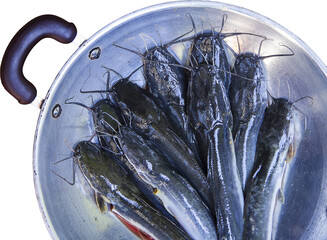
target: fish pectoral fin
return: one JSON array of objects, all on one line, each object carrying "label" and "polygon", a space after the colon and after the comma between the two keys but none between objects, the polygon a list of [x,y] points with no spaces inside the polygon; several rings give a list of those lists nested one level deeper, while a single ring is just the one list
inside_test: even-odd
[{"label": "fish pectoral fin", "polygon": [[153,191],[153,192],[155,195],[159,193],[159,189],[158,188],[154,188]]},{"label": "fish pectoral fin", "polygon": [[[173,213],[173,212],[169,206],[163,202],[163,204],[166,210],[175,218],[176,218],[174,214]],[[154,188],[153,190],[153,194],[155,194],[157,196],[162,193],[158,188]],[[159,198],[162,202],[162,198],[161,200],[159,196]]]},{"label": "fish pectoral fin", "polygon": [[277,196],[277,198],[283,205],[285,201],[285,198],[284,193],[282,188],[281,187],[278,191]]},{"label": "fish pectoral fin", "polygon": [[104,213],[108,211],[107,201],[106,203],[106,201],[100,193],[95,193],[95,201],[97,206],[101,213]]},{"label": "fish pectoral fin", "polygon": [[286,161],[287,162],[289,162],[294,158],[295,154],[296,147],[295,146],[293,142],[289,147],[287,154]]}]

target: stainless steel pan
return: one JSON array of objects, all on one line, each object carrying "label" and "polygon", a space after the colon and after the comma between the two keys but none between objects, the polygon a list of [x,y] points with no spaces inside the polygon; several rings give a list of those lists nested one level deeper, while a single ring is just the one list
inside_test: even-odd
[{"label": "stainless steel pan", "polygon": [[[283,51],[279,45],[279,41],[293,49],[295,56],[290,58],[273,58],[265,61],[269,77],[269,89],[272,95],[282,97],[290,97],[292,101],[304,96],[310,96],[314,98],[313,106],[304,101],[297,105],[307,118],[307,133],[301,144],[296,161],[292,166],[285,192],[285,203],[281,208],[282,213],[276,239],[326,239],[327,182],[326,152],[324,148],[327,139],[325,123],[327,118],[325,91],[327,87],[326,77],[327,73],[326,67],[319,59],[303,42],[287,30],[276,23],[256,13],[234,6],[214,2],[190,1],[163,4],[147,8],[130,14],[108,25],[82,44],[62,68],[52,85],[42,105],[34,145],[34,180],[40,208],[46,224],[53,239],[133,239],[132,235],[110,214],[101,214],[92,200],[92,193],[82,177],[77,171],[76,183],[72,186],[56,176],[54,172],[72,181],[72,162],[66,161],[56,165],[54,162],[72,155],[71,146],[84,139],[88,139],[93,132],[92,120],[89,112],[77,106],[64,104],[66,100],[72,98],[90,106],[102,96],[98,94],[81,94],[79,89],[88,90],[104,89],[105,85],[105,67],[113,68],[125,76],[141,65],[141,60],[137,55],[124,51],[113,46],[113,42],[133,49],[131,42],[143,51],[161,41],[165,43],[189,30],[191,26],[186,14],[192,14],[198,29],[204,27],[220,26],[222,15],[227,13],[228,17],[224,30],[226,32],[250,32],[264,35],[274,40],[262,48],[266,55]],[[34,94],[31,85],[23,94],[19,93],[17,84],[12,84],[9,90],[13,92],[17,98],[26,103],[33,99]],[[252,37],[243,36],[240,42],[243,50],[252,50],[258,44],[258,40]],[[172,49],[182,62],[186,62],[187,45],[176,45]],[[67,29],[72,29],[70,36],[63,38],[71,41],[75,32],[72,25],[61,21],[65,35]],[[237,39],[230,38],[227,43],[237,51]],[[146,37],[146,46],[139,36],[140,32],[149,35],[154,41]],[[142,85],[144,80],[139,72],[133,79]],[[2,75],[2,81],[9,79]],[[24,61],[24,55],[19,58]],[[160,36],[155,33],[158,29]],[[20,70],[22,65],[15,70]],[[10,71],[7,76],[12,76]],[[25,93],[29,96],[24,98]],[[4,68],[2,63],[2,73]]]}]

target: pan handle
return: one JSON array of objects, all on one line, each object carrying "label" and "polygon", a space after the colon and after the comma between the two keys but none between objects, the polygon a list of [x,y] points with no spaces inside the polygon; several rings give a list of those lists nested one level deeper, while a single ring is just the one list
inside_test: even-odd
[{"label": "pan handle", "polygon": [[37,91],[33,84],[25,78],[22,71],[24,63],[29,53],[38,42],[44,38],[52,38],[62,43],[69,43],[73,41],[77,34],[77,30],[74,24],[68,22],[63,19],[53,15],[43,15],[33,19],[20,29],[13,38],[9,44],[2,59],[1,68],[1,80],[4,87],[13,97],[17,99],[20,104],[29,104],[35,99]]}]

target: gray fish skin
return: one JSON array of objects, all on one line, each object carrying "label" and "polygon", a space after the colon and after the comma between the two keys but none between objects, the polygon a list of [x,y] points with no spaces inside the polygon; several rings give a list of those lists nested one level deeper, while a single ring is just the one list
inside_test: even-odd
[{"label": "gray fish skin", "polygon": [[172,164],[178,171],[179,174],[187,179],[188,181],[194,188],[199,194],[210,210],[214,209],[212,198],[208,182],[203,170],[197,163],[196,165],[193,157],[192,159],[192,151],[187,148],[186,144],[181,141],[173,132],[169,131],[163,132],[158,129],[153,135],[151,135],[150,139],[158,148],[162,153]]},{"label": "gray fish skin", "polygon": [[176,123],[183,129],[182,124],[184,124],[186,119],[185,112],[185,101],[187,84],[186,79],[187,79],[185,71],[183,68],[179,67],[180,63],[172,56],[166,48],[162,47],[149,50],[146,54],[144,64],[144,70],[149,90],[155,97],[159,98],[169,107],[177,109],[170,109],[176,119]]},{"label": "gray fish skin", "polygon": [[120,144],[127,157],[141,177],[156,190],[156,194],[162,201],[167,210],[176,218],[179,223],[189,235],[193,239],[213,239],[217,239],[214,221],[209,210],[198,194],[188,182],[188,181],[174,171],[166,162],[163,155],[161,155],[159,151],[156,151],[154,146],[139,135],[134,132],[132,128],[122,128],[121,131],[122,136],[120,140]]},{"label": "gray fish skin", "polygon": [[262,61],[258,56],[251,53],[238,54],[235,61],[232,78],[229,93],[230,104],[233,116],[233,136],[234,140],[237,163],[240,175],[243,191],[244,191],[251,175],[255,157],[256,145],[260,128],[268,102],[266,84],[266,80],[264,68]]},{"label": "gray fish skin", "polygon": [[207,153],[207,169],[209,186],[213,196],[217,221],[217,230],[219,239],[240,239],[242,234],[243,224],[242,218],[243,214],[244,200],[237,166],[231,129],[232,125],[232,117],[229,102],[225,88],[224,83],[220,78],[217,66],[201,65],[193,68],[191,75],[189,91],[190,101],[189,107],[190,117],[193,121],[194,126],[198,126],[197,131],[203,140],[204,144],[204,149]]},{"label": "gray fish skin", "polygon": [[82,142],[77,145],[74,156],[83,174],[98,196],[111,205],[111,211],[118,215],[126,221],[135,226],[154,239],[189,239],[183,231],[166,218],[158,211],[153,208],[142,198],[142,194],[124,170],[113,160],[109,157],[95,145],[90,142]]},{"label": "gray fish skin", "polygon": [[[216,124],[224,118],[224,121],[228,122],[229,126],[232,127],[232,117],[229,102],[223,82],[220,77],[218,69],[216,66],[206,65],[200,65],[192,68],[190,77],[188,91],[188,96],[187,113],[190,119],[191,124],[195,129],[196,137],[200,147],[201,155],[206,160],[207,158],[207,149],[210,141],[207,134]],[[204,165],[207,166],[206,161]]]},{"label": "gray fish skin", "polygon": [[211,142],[209,143],[208,160],[208,178],[213,194],[216,212],[218,235],[220,239],[229,239],[234,240],[241,239],[243,230],[243,216],[244,200],[238,170],[236,164],[236,159],[234,150],[234,146],[230,129],[225,125],[217,126],[217,127],[210,135]]},{"label": "gray fish skin", "polygon": [[[128,161],[124,155],[117,154],[121,151],[111,136],[112,135],[116,134],[116,130],[117,132],[119,127],[119,121],[122,125],[124,122],[123,118],[124,118],[123,114],[112,99],[103,99],[98,101],[93,108],[93,118],[97,131],[99,131],[98,137],[100,145],[107,150],[107,154],[119,164],[129,175],[135,184],[144,194],[149,202],[169,219],[178,225],[178,223],[175,218],[170,215],[165,208],[160,200],[153,192],[153,188],[148,184],[142,180],[136,172],[134,168]],[[109,151],[111,151],[118,153],[116,154]],[[107,133],[111,135],[110,136],[105,134]]]},{"label": "gray fish skin", "polygon": [[211,195],[206,177],[197,159],[197,157],[184,141],[172,131],[173,128],[163,112],[154,101],[149,92],[146,91],[135,84],[127,81],[118,81],[113,87],[114,92],[121,109],[126,117],[131,119],[131,125],[137,132],[150,140],[167,158],[182,176],[186,178],[189,183],[196,189],[209,208],[213,206]]},{"label": "gray fish skin", "polygon": [[189,121],[185,111],[186,100],[187,80],[186,72],[181,66],[181,65],[171,53],[167,49],[167,47],[156,47],[146,52],[143,62],[144,66],[144,72],[148,89],[155,97],[159,99],[163,105],[162,110],[166,112],[166,115],[173,124],[177,132],[191,149],[195,154],[199,154],[193,130],[189,125]]},{"label": "gray fish skin", "polygon": [[[187,123],[187,119],[184,108],[185,108],[186,84],[184,79],[186,79],[184,69],[177,66],[180,65],[174,57],[170,54],[166,48],[160,47],[149,50],[146,54],[144,62],[144,72],[149,91],[157,98],[159,98],[163,106],[163,111],[167,112],[166,116],[172,121],[175,128],[180,134],[185,134],[185,127]],[[170,65],[168,63],[177,65],[176,66]]]},{"label": "gray fish skin", "polygon": [[273,218],[276,201],[281,194],[282,183],[286,167],[288,163],[294,156],[295,149],[293,144],[295,128],[292,104],[286,99],[273,99],[273,104],[266,109],[265,116],[259,133],[254,170],[251,184],[246,196],[244,215],[244,226],[243,239],[272,239]]}]

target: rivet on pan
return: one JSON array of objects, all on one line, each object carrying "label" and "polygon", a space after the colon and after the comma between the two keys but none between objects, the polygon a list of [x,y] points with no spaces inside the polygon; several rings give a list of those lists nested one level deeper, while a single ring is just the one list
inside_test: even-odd
[{"label": "rivet on pan", "polygon": [[58,104],[56,104],[52,110],[52,114],[53,118],[57,118],[61,115],[62,109],[60,105]]},{"label": "rivet on pan", "polygon": [[98,59],[99,58],[101,53],[101,49],[98,47],[94,48],[89,52],[89,58],[92,60]]}]

